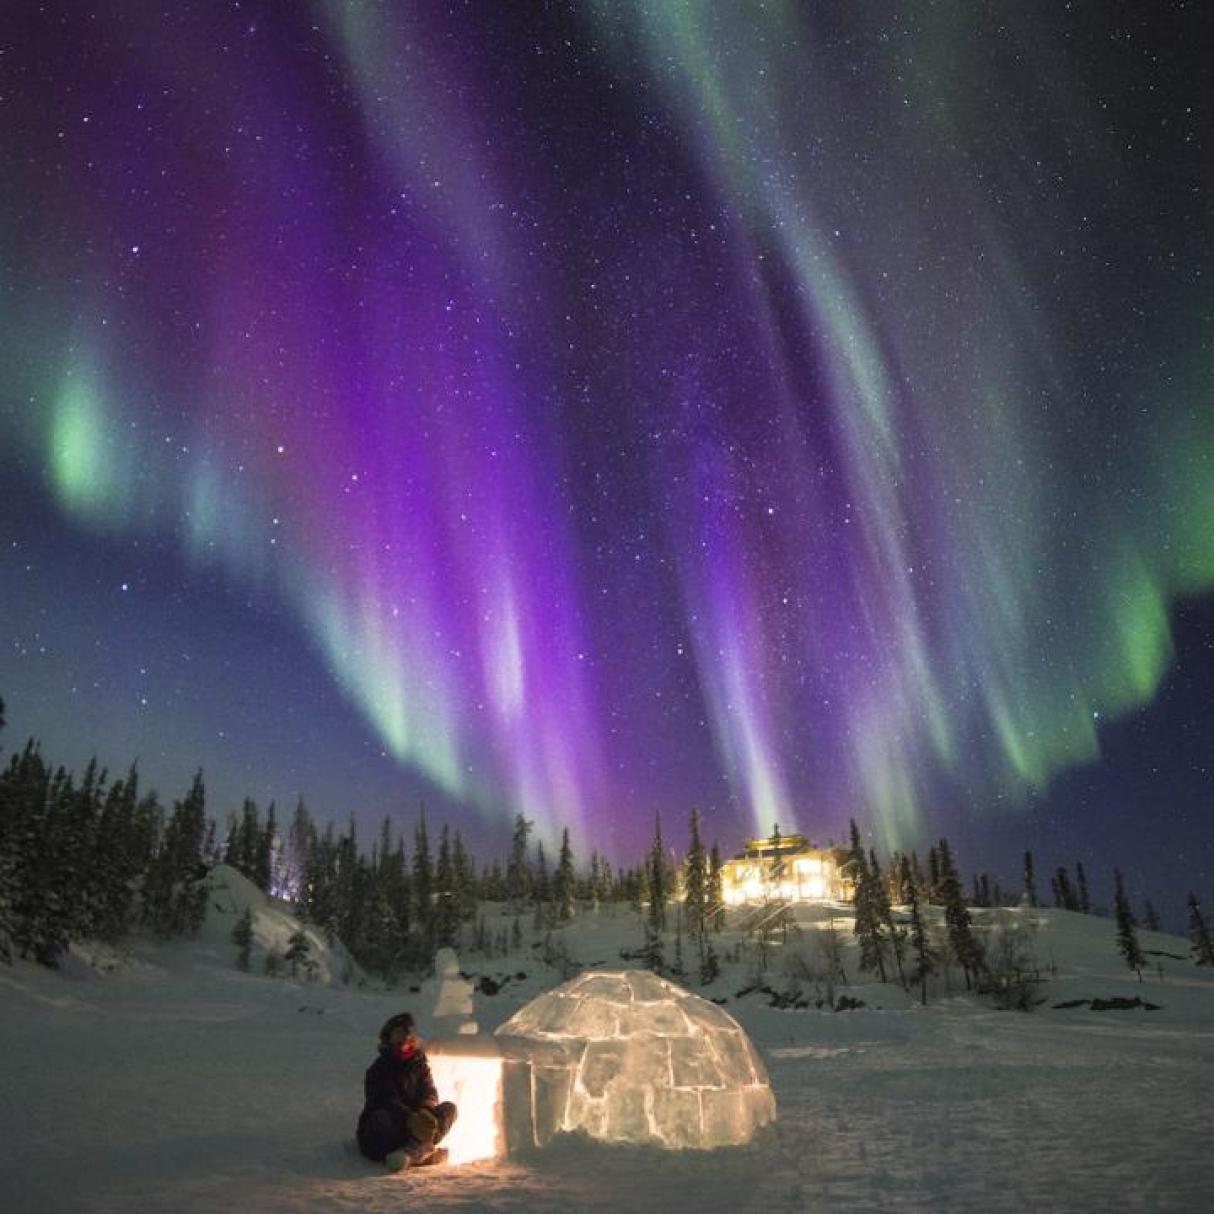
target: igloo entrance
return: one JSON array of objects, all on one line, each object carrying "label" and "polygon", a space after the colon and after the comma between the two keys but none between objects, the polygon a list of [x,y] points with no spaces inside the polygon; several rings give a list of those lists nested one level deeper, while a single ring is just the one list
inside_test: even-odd
[{"label": "igloo entrance", "polygon": [[658,1145],[669,1148],[711,1148],[746,1143],[759,1127],[775,1119],[775,1103],[764,1065],[740,1025],[718,1006],[647,971],[586,973],[528,1003],[496,1031],[504,1060],[503,1089],[509,1149],[545,1144],[558,1133],[580,1131],[601,1140]]}]

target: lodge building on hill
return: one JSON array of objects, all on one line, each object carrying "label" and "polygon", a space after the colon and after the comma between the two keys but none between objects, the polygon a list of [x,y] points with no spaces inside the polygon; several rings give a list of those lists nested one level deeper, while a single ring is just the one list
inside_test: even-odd
[{"label": "lodge building on hill", "polygon": [[851,901],[855,885],[845,870],[848,852],[845,848],[814,846],[806,836],[798,834],[783,835],[777,831],[772,837],[748,840],[743,851],[722,864],[722,898],[726,905],[741,905],[773,901],[812,902]]}]

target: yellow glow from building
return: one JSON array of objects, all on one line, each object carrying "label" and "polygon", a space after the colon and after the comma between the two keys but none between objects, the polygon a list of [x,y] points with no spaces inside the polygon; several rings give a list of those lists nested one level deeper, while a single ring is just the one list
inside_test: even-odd
[{"label": "yellow glow from building", "polygon": [[766,841],[757,840],[747,845],[746,853],[727,862],[722,869],[722,897],[726,905],[735,906],[774,900],[793,901],[824,901],[838,899],[844,896],[837,865],[830,852],[810,848],[800,851],[765,850]]}]

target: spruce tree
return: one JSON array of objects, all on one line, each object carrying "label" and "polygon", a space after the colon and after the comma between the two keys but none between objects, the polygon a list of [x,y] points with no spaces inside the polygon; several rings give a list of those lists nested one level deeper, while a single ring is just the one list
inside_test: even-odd
[{"label": "spruce tree", "polygon": [[1032,851],[1026,850],[1024,854],[1024,896],[1029,906],[1038,907],[1038,898],[1035,880]]},{"label": "spruce tree", "polygon": [[227,866],[238,869],[239,850],[239,823],[234,813],[229,812],[226,819],[227,827],[226,837],[223,850],[222,863]]},{"label": "spruce tree", "polygon": [[1160,922],[1158,913],[1150,899],[1144,899],[1144,910],[1143,923],[1145,928],[1150,931],[1157,932],[1160,930]]},{"label": "spruce tree", "polygon": [[452,847],[453,892],[458,922],[470,921],[475,917],[478,905],[474,864],[463,843],[460,831],[455,829]]},{"label": "spruce tree", "polygon": [[300,795],[289,827],[283,857],[281,877],[284,897],[298,903],[307,869],[309,853],[316,841],[316,831],[302,796]]},{"label": "spruce tree", "polygon": [[302,927],[298,927],[289,938],[287,950],[284,956],[284,960],[289,966],[293,977],[297,977],[301,965],[310,968],[310,943],[307,935]]},{"label": "spruce tree", "polygon": [[235,867],[245,876],[256,883],[255,877],[260,837],[261,833],[259,812],[255,802],[250,798],[245,798],[235,840]]},{"label": "spruce tree", "polygon": [[1077,885],[1078,907],[1081,913],[1090,914],[1091,910],[1091,904],[1085,869],[1082,862],[1076,862],[1076,879]]},{"label": "spruce tree", "polygon": [[1136,971],[1140,982],[1142,981],[1142,969],[1145,959],[1138,941],[1134,916],[1124,889],[1122,874],[1119,869],[1114,869],[1114,910],[1117,933],[1117,945],[1128,967]]},{"label": "spruce tree", "polygon": [[547,927],[550,921],[550,906],[552,894],[551,880],[549,876],[547,859],[543,841],[538,840],[536,850],[536,857],[532,895],[533,903],[533,925],[537,931]]},{"label": "spruce tree", "polygon": [[222,861],[222,850],[217,841],[217,824],[213,818],[208,820],[207,829],[202,851],[204,864],[211,870]]},{"label": "spruce tree", "polygon": [[982,951],[980,942],[973,931],[971,917],[965,904],[957,869],[947,840],[943,838],[939,841],[938,849],[941,883],[941,893],[950,947],[963,969],[967,989],[972,989],[975,980],[982,967]]},{"label": "spruce tree", "polygon": [[906,990],[907,984],[903,955],[904,933],[894,921],[887,883],[884,879],[875,851],[870,849],[869,861],[870,875],[872,886],[873,911],[878,922],[883,928],[892,947],[900,983]]},{"label": "spruce tree", "polygon": [[333,892],[333,911],[336,937],[350,948],[363,936],[363,929],[365,882],[363,878],[362,863],[357,836],[357,824],[352,812],[346,833],[339,839],[336,850]]},{"label": "spruce tree", "polygon": [[643,952],[647,967],[655,972],[661,972],[665,967],[662,933],[665,927],[665,913],[667,897],[666,866],[659,814],[655,818],[655,833],[645,871],[645,888],[648,898],[645,919],[645,931]]},{"label": "spruce tree", "polygon": [[1214,949],[1208,925],[1195,894],[1190,891],[1188,899],[1189,921],[1189,933],[1194,960],[1197,965],[1214,965]]},{"label": "spruce tree", "polygon": [[451,947],[455,945],[460,921],[455,898],[455,876],[452,858],[449,827],[444,823],[440,833],[440,840],[435,869],[434,889],[435,897],[435,921],[436,943],[438,947]]},{"label": "spruce tree", "polygon": [[265,824],[254,840],[254,865],[251,878],[261,891],[269,895],[273,892],[274,880],[274,861],[278,844],[275,804],[272,800],[269,806]]},{"label": "spruce tree", "polygon": [[921,1004],[927,1005],[928,978],[936,971],[936,956],[930,945],[923,914],[918,882],[914,878],[913,870],[908,865],[907,881],[908,906],[910,919],[909,928],[910,942],[914,966],[910,977],[920,985]]},{"label": "spruce tree", "polygon": [[719,933],[725,925],[725,910],[723,894],[723,863],[718,842],[714,841],[710,853],[708,875],[708,909],[712,930]]},{"label": "spruce tree", "polygon": [[129,931],[133,910],[136,880],[142,873],[141,850],[136,840],[138,825],[138,773],[133,764],[124,779],[118,781],[109,789],[102,812],[98,830],[97,865],[102,879],[97,917],[96,932],[100,938],[113,942],[122,938]]},{"label": "spruce tree", "polygon": [[1056,878],[1056,892],[1057,904],[1063,909],[1076,912],[1079,908],[1079,901],[1071,884],[1069,873],[1065,866],[1061,866],[1057,869]]},{"label": "spruce tree", "polygon": [[655,814],[655,833],[650,853],[647,880],[651,912],[659,929],[664,930],[666,926],[666,909],[670,894],[665,853],[661,830],[660,814]]},{"label": "spruce tree", "polygon": [[433,957],[435,930],[434,907],[434,886],[433,871],[424,806],[421,806],[414,834],[414,852],[412,862],[412,884],[413,918],[418,937],[418,945],[423,962],[429,962]]},{"label": "spruce tree", "polygon": [[532,876],[528,853],[528,837],[534,825],[522,813],[518,813],[515,819],[511,842],[511,848],[506,873],[506,896],[511,911],[517,915],[530,900],[532,891]]},{"label": "spruce tree", "polygon": [[36,743],[31,739],[20,754],[14,754],[0,781],[0,828],[3,832],[3,851],[11,885],[9,917],[12,935],[9,951],[54,968],[68,944],[68,920],[58,892],[56,849],[60,842],[56,826],[55,801],[62,799],[66,773],[59,772],[53,779]]},{"label": "spruce tree", "polygon": [[881,981],[886,981],[885,962],[885,944],[877,892],[867,856],[856,824],[853,818],[849,824],[850,842],[847,865],[854,884],[854,932],[859,945],[861,972],[877,970]]},{"label": "spruce tree", "polygon": [[715,972],[708,976],[715,966],[709,967],[708,956],[711,945],[709,939],[709,882],[708,859],[701,836],[699,809],[693,808],[691,813],[689,847],[684,867],[684,905],[687,917],[687,924],[696,952],[699,980],[703,986],[716,977]]},{"label": "spruce tree", "polygon": [[14,959],[17,929],[16,908],[16,897],[17,881],[14,861],[11,853],[4,845],[4,841],[0,838],[0,960],[11,965]]},{"label": "spruce tree", "polygon": [[233,928],[231,935],[232,942],[237,946],[237,955],[236,964],[239,969],[246,972],[250,969],[251,961],[251,951],[254,937],[253,930],[252,910],[251,906],[246,906]]},{"label": "spruce tree", "polygon": [[563,832],[557,867],[554,878],[553,887],[554,900],[558,919],[566,921],[572,918],[574,906],[575,874],[568,827]]},{"label": "spruce tree", "polygon": [[198,771],[184,800],[176,804],[157,854],[151,864],[144,885],[144,918],[159,935],[198,934],[205,916],[206,896],[206,870],[202,861],[201,850],[205,834],[205,793],[201,771]]},{"label": "spruce tree", "polygon": [[912,892],[915,886],[911,859],[904,854],[900,857],[898,874],[899,882],[899,891],[900,905],[909,906]]},{"label": "spruce tree", "polygon": [[588,895],[592,910],[597,912],[603,897],[603,881],[601,864],[597,849],[591,855],[589,874]]}]

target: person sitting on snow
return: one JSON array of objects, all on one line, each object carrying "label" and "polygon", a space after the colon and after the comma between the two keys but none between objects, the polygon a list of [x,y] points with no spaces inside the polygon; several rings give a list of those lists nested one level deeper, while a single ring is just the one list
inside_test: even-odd
[{"label": "person sitting on snow", "polygon": [[376,1162],[383,1162],[392,1172],[407,1167],[445,1162],[448,1152],[437,1146],[457,1117],[456,1106],[450,1102],[440,1102],[427,1059],[410,1013],[401,1013],[390,1018],[379,1031],[379,1055],[365,1073],[365,1104],[358,1121],[357,1138],[361,1154]]}]

